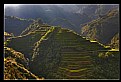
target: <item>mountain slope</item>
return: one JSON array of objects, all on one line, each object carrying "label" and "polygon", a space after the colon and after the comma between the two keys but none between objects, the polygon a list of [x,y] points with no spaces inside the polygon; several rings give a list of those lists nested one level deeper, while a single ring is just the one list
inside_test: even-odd
[{"label": "mountain slope", "polygon": [[[44,23],[46,23],[50,24],[50,22],[54,19],[60,18],[68,20],[72,22],[76,27],[70,25],[66,23],[63,22],[65,21],[56,20],[56,22],[54,22],[50,25],[60,25],[64,27],[66,27],[70,29],[72,27],[73,30],[79,33],[80,33],[81,26],[79,25],[86,23],[90,22],[90,21],[95,19],[99,17],[99,15],[103,15],[107,13],[108,11],[119,7],[119,5],[102,5],[98,4],[92,5],[87,4],[89,5],[84,4],[82,5],[80,4],[76,5],[77,4],[70,5],[72,4],[68,5],[53,5],[55,4],[51,5],[43,5],[39,4],[37,5],[20,5],[17,7],[10,7],[10,6],[5,8],[5,15],[10,16],[16,16],[22,18],[28,19],[31,18],[37,20],[35,19],[40,18],[42,19]],[[27,9],[27,13],[26,11]],[[13,24],[15,24],[14,22]],[[19,27],[18,25],[17,27]]]},{"label": "mountain slope", "polygon": [[[119,36],[119,5],[105,5],[101,4],[89,5],[81,5],[77,4],[69,5],[58,5],[60,4],[54,5],[26,5],[22,4],[22,5],[14,7],[9,7],[11,6],[5,8],[5,18],[4,47],[4,63],[5,67],[4,72],[4,80],[11,79],[35,79],[39,80],[44,79],[77,79],[81,80],[86,79],[119,79],[120,73],[120,60],[119,41],[120,37]],[[81,35],[79,35],[80,31],[81,28]]]},{"label": "mountain slope", "polygon": [[81,29],[81,34],[82,36],[86,36],[88,38],[92,40],[96,40],[104,44],[109,44],[109,43],[114,35],[119,32],[119,11],[116,9],[109,11],[107,14],[103,15],[99,18],[88,23],[84,25]]},{"label": "mountain slope", "polygon": [[119,41],[120,37],[119,39],[119,33],[115,35],[112,39],[110,44],[112,48],[117,49],[119,49]]},{"label": "mountain slope", "polygon": [[31,59],[33,51],[32,51],[35,46],[35,43],[41,39],[43,35],[45,35],[48,30],[49,32],[50,26],[39,24],[35,22],[36,23],[33,23],[26,29],[22,32],[21,36],[14,37],[10,39],[10,43],[9,43],[8,47],[11,47],[16,50],[24,53],[25,57],[28,57],[26,58]]},{"label": "mountain slope", "polygon": [[[39,77],[43,77],[46,79],[108,79],[106,78],[113,79],[118,79],[119,73],[118,74],[119,70],[119,55],[120,53],[116,51],[110,51],[109,52],[110,48],[105,48],[105,46],[96,41],[92,41],[81,36],[72,30],[70,30],[66,28],[62,28],[58,26],[49,26],[45,24],[40,24],[42,23],[35,22],[26,29],[21,35],[21,36],[10,38],[10,40],[7,46],[12,48],[15,50],[20,52],[24,54],[24,56],[28,61],[27,70],[28,68],[31,72]],[[102,62],[108,62],[109,60],[110,64],[106,63],[108,66],[109,67],[105,69],[105,63],[99,63]],[[110,72],[111,76],[109,74],[105,74],[106,71]],[[118,63],[114,66],[112,65],[117,62]]]},{"label": "mountain slope", "polygon": [[11,42],[11,38],[15,38],[15,37],[6,32],[4,32],[4,36],[6,40],[4,40],[4,79],[7,80],[16,80],[14,79],[20,80],[35,79],[41,80],[45,78],[39,77],[35,75],[29,70],[29,65],[28,67],[29,61],[29,60],[23,53],[19,52],[18,52],[19,50],[18,48],[18,51],[14,50],[14,49],[8,47],[8,44],[12,43]]},{"label": "mountain slope", "polygon": [[4,68],[4,79],[7,80],[22,79],[26,80],[27,79],[43,79],[36,76],[28,70],[27,69],[27,61],[22,53],[16,51],[11,48],[5,47],[4,48],[5,52],[4,65],[5,65]]},{"label": "mountain slope", "polygon": [[20,34],[27,26],[33,22],[33,20],[29,20],[20,18],[13,16],[5,16],[5,26],[4,24],[5,28],[5,31],[9,33],[12,33],[16,36],[20,35]]}]

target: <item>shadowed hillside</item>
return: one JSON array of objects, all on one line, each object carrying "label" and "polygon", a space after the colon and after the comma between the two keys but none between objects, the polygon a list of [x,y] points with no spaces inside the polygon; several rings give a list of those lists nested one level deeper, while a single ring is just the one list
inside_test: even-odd
[{"label": "shadowed hillside", "polygon": [[40,77],[36,76],[28,70],[27,69],[27,64],[28,62],[25,58],[23,54],[12,49],[13,48],[4,47],[5,52],[4,65],[5,63],[4,70],[4,79],[6,80],[10,80],[14,79],[12,80],[17,79],[15,80],[20,79],[25,79],[23,80],[32,79],[39,79],[40,80],[44,78],[38,78]]},{"label": "shadowed hillside", "polygon": [[81,35],[86,37],[87,38],[91,40],[96,40],[100,42],[101,43],[106,44],[106,45],[110,43],[111,40],[115,35],[116,34],[119,32],[119,11],[116,9],[109,11],[107,14],[103,15],[99,18],[88,23],[81,28]]},{"label": "shadowed hillside", "polygon": [[[4,42],[4,79],[7,80],[16,80],[14,79],[18,80],[22,80],[20,79],[24,80],[31,79],[36,79],[41,80],[45,78],[40,77],[40,78],[32,73],[31,72],[29,69],[28,62],[29,64],[29,61],[27,57],[24,57],[26,56],[22,53],[15,50],[11,48],[7,47],[10,42],[10,38],[12,38],[14,37],[9,34],[10,33],[5,32],[4,35],[5,38],[6,36],[6,40]],[[8,37],[9,36],[11,37]]]},{"label": "shadowed hillside", "polygon": [[4,18],[5,22],[5,26],[4,24],[5,28],[5,31],[11,33],[12,33],[16,36],[20,35],[21,32],[30,24],[35,20],[27,19],[29,20],[20,18],[13,16],[5,16],[5,20]]}]

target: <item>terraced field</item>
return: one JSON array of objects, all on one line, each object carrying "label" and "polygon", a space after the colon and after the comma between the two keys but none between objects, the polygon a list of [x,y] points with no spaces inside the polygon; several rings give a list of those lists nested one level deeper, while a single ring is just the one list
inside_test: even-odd
[{"label": "terraced field", "polygon": [[[61,58],[61,62],[59,66],[57,74],[59,74],[61,79],[89,79],[93,78],[94,74],[93,73],[94,63],[95,61],[94,62],[92,58],[93,54],[93,50],[91,53],[91,50],[102,49],[104,49],[100,46],[96,46],[99,44],[95,43],[95,44],[88,42],[90,41],[85,41],[85,39],[82,39],[78,34],[74,34],[74,33],[67,30],[64,30],[60,33],[59,31],[56,35],[56,41],[58,41],[59,42],[61,46],[60,50]],[[85,45],[83,48],[83,44],[84,44],[87,43],[87,46]],[[89,47],[90,48],[87,48],[85,47]],[[92,48],[90,46],[91,44]]]},{"label": "terraced field", "polygon": [[33,52],[32,51],[35,46],[35,43],[40,40],[42,36],[46,34],[46,33],[50,28],[46,26],[46,29],[44,25],[40,25],[38,28],[34,28],[27,30],[24,31],[25,35],[18,36],[13,38],[11,38],[11,41],[8,46],[13,48],[14,49],[19,51],[23,53],[24,55],[25,53],[25,57],[31,59],[31,56]]},{"label": "terraced field", "polygon": [[[117,59],[119,58],[119,53],[113,53],[108,51],[108,47],[107,49],[103,46],[96,42],[90,42],[90,41],[83,38],[78,34],[68,29],[65,29],[60,27],[56,27],[52,26],[52,28],[48,26],[44,25],[36,28],[29,28],[29,30],[26,30],[22,33],[26,34],[24,35],[13,38],[11,38],[11,40],[8,45],[9,46],[18,51],[23,53],[26,56],[24,57],[29,59],[29,63],[28,65],[30,70],[36,75],[40,77],[42,76],[46,79],[100,79],[115,78],[117,79],[119,75],[118,73],[119,71],[119,63],[117,63]],[[107,54],[106,56],[104,55]],[[113,69],[114,71],[111,70]]]}]

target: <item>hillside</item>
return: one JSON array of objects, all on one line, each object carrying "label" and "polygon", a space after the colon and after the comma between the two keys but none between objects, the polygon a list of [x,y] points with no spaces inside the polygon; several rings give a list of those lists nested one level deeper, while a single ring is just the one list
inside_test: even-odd
[{"label": "hillside", "polygon": [[4,77],[5,80],[44,80],[56,79],[65,80],[97,80],[109,79],[116,80],[120,79],[120,53],[119,48],[120,44],[119,42],[120,38],[119,31],[119,4],[105,4],[107,5],[101,4],[67,4],[69,5],[64,4],[60,5],[61,4],[43,4],[45,5],[39,4],[36,5],[32,4],[27,5],[25,4],[5,4],[4,26],[5,30],[4,31]]},{"label": "hillside", "polygon": [[119,42],[120,36],[119,38],[119,33],[115,34],[115,35],[112,39],[110,44],[111,48],[118,49],[119,49]]},{"label": "hillside", "polygon": [[39,79],[40,80],[44,78],[40,78],[36,76],[28,70],[27,69],[27,63],[28,63],[23,54],[12,49],[13,48],[4,47],[5,52],[4,55],[5,53],[4,63],[5,67],[4,65],[4,79],[7,80],[14,80],[14,79],[18,80],[19,79],[20,80],[21,79],[25,80],[30,79]]},{"label": "hillside", "polygon": [[5,16],[4,20],[5,22],[5,26],[4,24],[5,28],[5,31],[9,33],[13,33],[14,35],[15,36],[21,35],[20,34],[27,26],[29,26],[29,23],[30,25],[33,21],[34,20],[29,20],[20,18],[13,16]]},{"label": "hillside", "polygon": [[[27,57],[28,61],[28,69],[33,73],[39,77],[43,77],[46,79],[118,79],[119,77],[118,68],[119,70],[119,63],[118,63],[114,65],[115,62],[119,62],[119,52],[107,51],[110,49],[108,48],[103,48],[106,47],[97,42],[93,41],[87,40],[75,32],[71,30],[63,28],[56,26],[49,26],[45,24],[40,24],[39,22],[38,26],[35,26],[35,28],[28,28],[30,29],[24,31],[25,34],[22,35],[17,37],[11,38],[10,41],[7,46],[10,47],[11,47],[15,50],[23,53],[26,59]],[[103,62],[111,62],[110,64],[106,63],[107,66],[111,66],[105,69],[105,63],[100,63]],[[109,74],[105,74],[105,73],[107,71],[111,73]],[[99,70],[103,70],[105,72],[103,72]],[[111,77],[110,74],[114,74]],[[36,22],[33,24],[37,24]],[[110,70],[114,69],[113,70],[113,71]]]},{"label": "hillside", "polygon": [[39,77],[35,75],[32,73],[31,72],[29,69],[28,62],[29,64],[28,60],[29,61],[27,57],[24,57],[26,56],[22,53],[15,50],[11,48],[7,47],[10,42],[10,39],[15,37],[10,34],[6,32],[4,32],[4,36],[6,40],[4,40],[4,80],[20,80],[35,79],[40,80],[44,79],[43,77]]},{"label": "hillside", "polygon": [[83,26],[81,29],[81,35],[86,37],[87,38],[91,40],[95,40],[98,41],[103,44],[107,45],[109,44],[111,40],[115,35],[116,34],[119,32],[119,13],[118,9],[112,9],[114,10],[110,10],[107,14],[100,16],[100,18],[93,20],[90,22],[84,25]]}]

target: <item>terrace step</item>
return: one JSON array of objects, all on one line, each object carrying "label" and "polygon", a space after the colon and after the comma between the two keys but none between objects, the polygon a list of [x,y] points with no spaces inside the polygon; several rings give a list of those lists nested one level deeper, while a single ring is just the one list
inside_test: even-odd
[{"label": "terrace step", "polygon": [[92,75],[92,73],[93,61],[91,57],[92,55],[93,57],[93,52],[95,51],[87,51],[86,47],[82,45],[85,43],[90,44],[90,42],[88,41],[83,40],[85,39],[80,39],[80,36],[77,35],[72,32],[68,32],[68,30],[66,30],[61,33],[57,33],[55,37],[55,41],[58,42],[59,42],[60,46],[61,61],[59,66],[58,71],[62,76],[63,78],[70,79],[86,79]]},{"label": "terrace step", "polygon": [[83,68],[90,68],[94,65],[88,65],[86,66],[87,65],[81,66],[82,65],[77,65],[73,66],[75,65],[71,66],[72,65],[69,66],[68,64],[67,68],[71,70],[77,70]]}]

